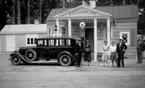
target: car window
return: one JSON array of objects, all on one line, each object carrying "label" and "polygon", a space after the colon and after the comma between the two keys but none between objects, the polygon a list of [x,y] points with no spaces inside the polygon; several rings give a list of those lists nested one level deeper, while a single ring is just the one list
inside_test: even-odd
[{"label": "car window", "polygon": [[47,46],[47,40],[45,38],[44,43],[44,45]]},{"label": "car window", "polygon": [[43,40],[38,40],[38,46],[44,45],[43,44]]},{"label": "car window", "polygon": [[70,39],[66,39],[66,45],[71,45],[71,43]]},{"label": "car window", "polygon": [[55,46],[59,46],[59,39],[55,39]]},{"label": "car window", "polygon": [[52,39],[50,40],[49,41],[49,46],[54,46],[54,40]]},{"label": "car window", "polygon": [[60,39],[60,46],[64,46],[65,44],[65,40],[64,39]]},{"label": "car window", "polygon": [[[37,45],[40,46],[40,45],[43,46],[71,46],[72,44],[72,40],[70,39],[38,39],[37,41]],[[30,41],[30,43],[31,43],[31,42]]]}]

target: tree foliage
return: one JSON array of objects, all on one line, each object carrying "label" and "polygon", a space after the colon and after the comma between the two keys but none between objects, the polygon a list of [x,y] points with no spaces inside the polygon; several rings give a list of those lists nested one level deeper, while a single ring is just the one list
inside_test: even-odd
[{"label": "tree foliage", "polygon": [[11,9],[13,5],[13,2],[10,0],[0,0],[0,13],[1,11],[0,18],[0,30],[5,24],[10,23],[10,20],[9,20],[12,15],[12,9]]},{"label": "tree foliage", "polygon": [[[39,19],[40,21],[40,23],[45,23],[46,18],[51,10],[51,9],[56,8],[72,8],[78,6],[82,4],[82,0],[0,0],[0,12],[1,10],[0,19],[1,19],[0,22],[0,28],[1,28],[6,24],[17,24],[19,19],[20,19],[21,23],[24,24],[28,23],[28,19],[30,19],[30,23],[32,23],[33,24],[35,19]],[[124,0],[95,0],[97,1],[96,4],[98,6],[102,6],[119,5],[123,5],[123,2]],[[125,0],[125,3],[125,4],[129,5],[130,4],[137,4],[137,0]],[[89,1],[91,0],[84,0],[88,5],[89,3]],[[20,8],[18,8],[19,4],[18,6],[18,1],[20,1]],[[140,4],[139,6],[145,6],[145,5]],[[28,14],[28,10],[29,12],[31,14]],[[141,0],[139,1],[143,1],[145,0]],[[18,9],[20,9],[20,13],[19,10]],[[18,15],[19,12],[20,14]],[[19,16],[21,17],[18,17]]]},{"label": "tree foliage", "polygon": [[138,34],[145,34],[145,0],[140,0],[139,5],[138,3],[139,11],[139,17],[137,26],[138,28]]}]

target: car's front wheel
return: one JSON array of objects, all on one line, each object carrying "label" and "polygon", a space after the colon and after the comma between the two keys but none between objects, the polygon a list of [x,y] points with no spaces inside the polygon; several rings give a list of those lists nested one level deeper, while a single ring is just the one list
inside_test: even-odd
[{"label": "car's front wheel", "polygon": [[15,55],[11,56],[10,60],[12,65],[20,65],[21,63],[21,59],[18,55]]},{"label": "car's front wheel", "polygon": [[70,66],[72,64],[72,60],[70,56],[66,54],[64,54],[60,56],[59,59],[59,64],[63,66]]}]

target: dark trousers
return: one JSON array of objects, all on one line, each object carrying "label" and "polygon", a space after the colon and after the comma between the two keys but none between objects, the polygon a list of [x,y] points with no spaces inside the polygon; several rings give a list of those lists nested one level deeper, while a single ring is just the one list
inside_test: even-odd
[{"label": "dark trousers", "polygon": [[82,55],[76,55],[76,65],[78,68],[81,64],[81,61]]},{"label": "dark trousers", "polygon": [[142,52],[141,51],[137,51],[137,55],[138,63],[142,63]]},{"label": "dark trousers", "polygon": [[124,66],[124,54],[125,53],[122,52],[118,53],[117,66],[120,67],[121,63],[123,68]]}]

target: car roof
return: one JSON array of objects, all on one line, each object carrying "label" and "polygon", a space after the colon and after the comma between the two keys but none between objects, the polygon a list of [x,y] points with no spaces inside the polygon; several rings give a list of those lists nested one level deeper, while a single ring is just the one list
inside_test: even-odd
[{"label": "car roof", "polygon": [[78,38],[74,37],[47,37],[43,38],[37,38],[38,40],[41,39],[39,40],[44,39],[71,39],[76,40]]}]

